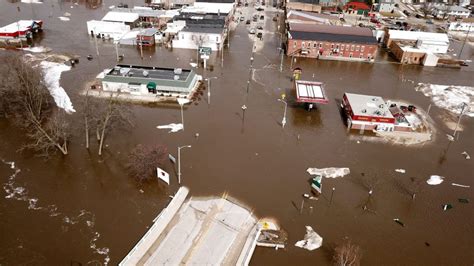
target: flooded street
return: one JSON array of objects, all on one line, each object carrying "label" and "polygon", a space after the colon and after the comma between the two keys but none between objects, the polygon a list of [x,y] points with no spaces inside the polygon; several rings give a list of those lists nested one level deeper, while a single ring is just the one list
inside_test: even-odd
[{"label": "flooded street", "polygon": [[[302,80],[324,81],[330,102],[310,112],[296,104],[291,89],[290,59],[285,57],[283,71],[279,72],[278,36],[272,12],[266,12],[264,42],[256,40],[253,66],[255,70],[247,94],[247,86],[253,42],[244,21],[231,34],[231,46],[224,51],[222,67],[220,52],[211,54],[212,71],[196,70],[205,77],[213,77],[209,105],[206,90],[199,101],[186,107],[184,113],[185,131],[170,133],[155,126],[180,122],[179,105],[133,106],[134,126],[109,132],[103,157],[97,155],[97,143],[93,142],[89,152],[85,147],[79,95],[85,84],[105,68],[111,68],[117,61],[113,43],[99,40],[99,58],[93,39],[87,34],[86,21],[102,18],[117,1],[106,0],[98,9],[88,9],[84,3],[46,1],[42,4],[0,2],[0,24],[5,25],[20,19],[44,19],[44,31],[37,45],[51,48],[53,53],[79,54],[81,62],[61,75],[61,84],[69,95],[77,112],[71,115],[74,134],[66,157],[57,155],[48,160],[16,151],[25,140],[23,134],[5,120],[0,118],[0,179],[3,188],[0,199],[0,265],[9,265],[116,265],[138,241],[178,188],[175,166],[167,160],[165,168],[171,175],[171,185],[167,187],[157,181],[140,185],[128,176],[125,168],[128,152],[138,144],[164,144],[176,158],[177,146],[189,145],[193,148],[181,150],[182,184],[188,187],[192,196],[220,195],[226,192],[251,208],[257,217],[274,217],[289,234],[288,246],[282,250],[256,248],[251,265],[329,265],[332,257],[331,248],[347,236],[363,250],[362,265],[471,265],[474,261],[474,171],[473,160],[466,160],[462,152],[474,153],[474,119],[464,115],[459,140],[452,142],[445,136],[452,133],[444,121],[453,116],[433,105],[430,111],[436,129],[433,142],[409,147],[386,143],[375,137],[346,131],[339,107],[344,91],[407,101],[426,111],[431,100],[413,88],[418,82],[474,86],[474,67],[455,69],[400,65],[395,63],[383,51],[374,64],[298,59],[294,65],[303,69]],[[153,50],[145,50],[143,61],[136,47],[121,46],[118,53],[124,54],[124,64],[189,68],[196,59],[196,51],[157,47]],[[318,201],[307,200],[300,214],[301,194],[310,192],[310,176],[305,170],[311,167],[349,167],[351,173],[344,177],[323,180],[323,194]],[[293,246],[296,241],[303,239],[306,224],[324,238],[323,247],[311,252]],[[277,100],[283,92],[288,96],[287,125],[282,129],[283,104]],[[441,185],[431,186],[425,183],[431,174],[447,177]],[[414,200],[409,192],[417,181],[421,183]],[[474,60],[472,49],[466,45],[463,56]],[[71,13],[70,22],[57,19],[66,12]],[[452,203],[453,209],[443,212],[442,205]],[[458,198],[470,198],[469,204],[458,203]],[[451,182],[472,186],[468,188],[452,186]],[[127,1],[130,6],[144,4],[138,1]],[[370,197],[367,183],[375,186]],[[394,222],[395,217],[404,222],[404,227]],[[394,171],[398,168],[406,169],[405,175]],[[92,61],[85,60],[88,54],[95,56]]]}]

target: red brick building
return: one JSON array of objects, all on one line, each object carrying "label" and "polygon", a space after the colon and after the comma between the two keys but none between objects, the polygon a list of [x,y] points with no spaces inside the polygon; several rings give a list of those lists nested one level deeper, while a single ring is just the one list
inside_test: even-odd
[{"label": "red brick building", "polygon": [[374,62],[377,52],[378,46],[377,41],[369,28],[338,26],[330,25],[290,24],[289,27],[287,45],[287,56],[315,58],[329,60],[355,61],[370,62]]}]

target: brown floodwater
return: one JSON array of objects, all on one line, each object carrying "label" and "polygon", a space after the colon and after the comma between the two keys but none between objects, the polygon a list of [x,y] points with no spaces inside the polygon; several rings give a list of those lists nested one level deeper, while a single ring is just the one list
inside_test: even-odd
[{"label": "brown floodwater", "polygon": [[[214,53],[210,60],[215,70],[200,74],[213,77],[211,103],[207,103],[207,90],[199,101],[187,107],[184,112],[185,132],[174,133],[159,129],[155,126],[180,122],[179,106],[133,106],[134,126],[113,130],[107,135],[105,151],[103,157],[97,157],[97,144],[93,142],[90,151],[85,149],[78,94],[85,84],[103,69],[112,67],[116,61],[113,43],[99,41],[100,58],[95,55],[95,42],[87,34],[86,21],[101,18],[117,1],[107,1],[96,9],[89,9],[85,3],[47,1],[42,4],[0,2],[0,24],[5,25],[20,19],[43,19],[45,29],[37,44],[52,49],[54,53],[67,53],[81,56],[80,64],[62,74],[61,83],[70,96],[78,112],[70,116],[73,129],[69,155],[65,157],[57,155],[48,160],[16,151],[25,140],[24,134],[4,119],[0,119],[0,176],[3,190],[0,201],[0,265],[93,265],[107,262],[116,265],[144,234],[154,218],[177,190],[176,172],[169,161],[164,167],[173,177],[169,188],[156,181],[140,185],[127,176],[125,166],[128,152],[137,144],[163,144],[175,157],[177,146],[192,145],[190,149],[182,150],[182,184],[190,188],[192,196],[219,195],[226,192],[249,206],[257,216],[275,218],[289,234],[288,247],[282,250],[257,248],[250,264],[257,265],[326,265],[331,263],[331,249],[346,236],[362,248],[364,265],[472,265],[474,261],[473,161],[464,159],[461,154],[464,150],[474,156],[474,124],[472,118],[463,117],[459,141],[449,142],[445,135],[452,132],[443,121],[450,115],[438,107],[432,107],[430,113],[436,129],[433,141],[423,145],[408,147],[381,142],[373,137],[346,131],[337,105],[344,92],[379,95],[389,99],[404,99],[426,110],[431,100],[413,89],[417,82],[474,86],[474,68],[453,69],[404,66],[395,63],[382,51],[376,64],[307,60],[298,60],[294,65],[303,68],[303,79],[324,81],[330,102],[309,113],[294,103],[290,88],[289,59],[285,59],[283,72],[279,73],[278,35],[270,33],[276,29],[271,12],[267,12],[263,48],[254,54],[255,73],[247,95],[246,89],[253,44],[245,25],[240,24],[232,34],[230,48],[225,50],[222,68],[219,53]],[[175,49],[171,51],[161,47],[146,51],[142,61],[136,47],[120,47],[119,53],[125,55],[123,63],[189,68],[196,56],[195,51]],[[305,201],[303,213],[299,211],[303,193],[309,193],[307,167],[350,167],[350,175],[340,178],[323,180],[323,194],[318,201]],[[323,247],[313,252],[294,247],[294,243],[304,237],[306,224],[312,226],[324,239]],[[276,100],[282,93],[289,95],[287,125],[281,128],[284,105]],[[445,182],[437,186],[429,186],[425,182],[431,174],[446,176]],[[370,199],[366,184],[371,181],[377,184]],[[471,47],[465,46],[463,57],[473,59]],[[71,13],[70,21],[64,22],[57,18],[67,12]],[[442,204],[452,203],[454,209],[442,211]],[[471,198],[471,204],[458,203],[458,198]],[[467,188],[451,186],[452,182],[472,186]],[[131,6],[143,4],[138,1],[125,1]],[[404,222],[405,228],[394,222],[395,217]],[[412,200],[409,190],[417,191],[416,199]],[[94,55],[94,61],[84,60],[88,54]],[[405,174],[394,172],[398,168],[407,169]],[[244,103],[247,107],[244,117],[241,108]],[[459,50],[459,43],[453,43],[453,48]],[[7,162],[15,162],[13,169]]]}]

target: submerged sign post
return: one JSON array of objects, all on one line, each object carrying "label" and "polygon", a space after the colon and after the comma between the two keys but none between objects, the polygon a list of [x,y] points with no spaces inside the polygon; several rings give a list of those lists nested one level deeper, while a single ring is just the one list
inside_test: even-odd
[{"label": "submerged sign post", "polygon": [[201,56],[201,60],[202,58],[204,61],[204,68],[206,68],[207,63],[207,59],[209,59],[209,55],[211,54],[212,50],[210,47],[200,47],[199,46],[198,51]]}]

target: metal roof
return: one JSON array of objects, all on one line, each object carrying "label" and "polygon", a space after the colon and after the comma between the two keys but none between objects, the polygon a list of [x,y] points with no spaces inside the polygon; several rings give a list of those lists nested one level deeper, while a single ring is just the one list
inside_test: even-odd
[{"label": "metal roof", "polygon": [[326,96],[323,88],[323,84],[320,82],[297,80],[296,79],[295,84],[297,97],[297,101],[300,102],[305,102],[324,103],[328,103],[328,100]]},{"label": "metal roof", "polygon": [[290,23],[289,28],[290,26],[290,31],[312,32],[319,33],[325,33],[346,35],[373,36],[373,32],[369,28],[363,27],[356,27],[340,26],[332,25],[314,24]]},{"label": "metal roof", "polygon": [[359,116],[365,116],[385,118],[394,118],[383,98],[379,96],[361,95],[362,94],[345,93],[345,97],[346,96],[351,108],[354,115]]},{"label": "metal roof", "polygon": [[134,22],[139,19],[139,15],[137,13],[125,12],[120,12],[110,11],[101,19],[104,21],[108,21],[125,22],[130,23]]},{"label": "metal roof", "polygon": [[375,44],[377,44],[377,40],[372,36],[349,35],[345,34],[336,34],[324,33],[310,32],[294,31],[290,31],[290,39],[301,40],[324,41],[340,42],[347,43]]}]

